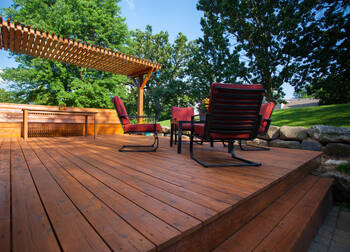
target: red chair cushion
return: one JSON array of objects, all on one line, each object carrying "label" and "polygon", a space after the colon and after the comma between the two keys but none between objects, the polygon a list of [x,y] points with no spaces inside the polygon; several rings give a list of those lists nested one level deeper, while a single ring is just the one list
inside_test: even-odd
[{"label": "red chair cushion", "polygon": [[[216,133],[210,133],[209,137],[213,139],[233,139],[237,140],[242,139],[248,139],[252,136],[249,134],[234,134]],[[195,124],[194,127],[194,133],[198,135],[203,137],[204,135],[204,131],[205,125],[203,124]]]},{"label": "red chair cushion", "polygon": [[[191,123],[183,123],[182,126],[182,130],[189,130],[187,131],[191,130]],[[176,130],[178,130],[179,126],[180,125],[176,124]]]},{"label": "red chair cushion", "polygon": [[130,120],[128,116],[128,114],[126,110],[123,101],[119,98],[121,97],[115,96],[113,100],[115,107],[117,111],[119,117],[123,126],[125,127],[126,125],[130,124]]},{"label": "red chair cushion", "polygon": [[[125,133],[142,132],[154,132],[154,126],[155,124],[127,124],[129,125],[124,125],[124,131]],[[158,132],[160,132],[162,129],[160,124],[156,124],[156,130]]]},{"label": "red chair cushion", "polygon": [[270,118],[272,113],[275,106],[276,105],[272,102],[268,103],[266,103],[262,104],[260,110],[260,114],[262,117],[262,118],[258,133],[264,133],[267,125],[269,123],[266,120]]},{"label": "red chair cushion", "polygon": [[191,117],[194,115],[194,111],[192,107],[177,107],[173,106],[172,109],[172,119],[178,121],[191,121]]}]

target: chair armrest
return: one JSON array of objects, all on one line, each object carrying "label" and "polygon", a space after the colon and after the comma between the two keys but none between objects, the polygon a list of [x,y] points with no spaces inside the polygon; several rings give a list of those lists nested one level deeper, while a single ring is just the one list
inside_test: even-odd
[{"label": "chair armrest", "polygon": [[142,118],[153,118],[155,117],[147,116],[143,116],[131,115],[133,116],[128,116],[133,119]]},{"label": "chair armrest", "polygon": [[156,117],[143,115],[141,116],[135,115],[129,116],[130,119],[136,119],[140,118],[153,119],[153,122],[155,125],[156,121]]},{"label": "chair armrest", "polygon": [[205,119],[204,121],[198,120],[196,122],[195,117],[201,116],[198,114],[191,116],[191,121],[189,122],[194,123],[205,123]]}]

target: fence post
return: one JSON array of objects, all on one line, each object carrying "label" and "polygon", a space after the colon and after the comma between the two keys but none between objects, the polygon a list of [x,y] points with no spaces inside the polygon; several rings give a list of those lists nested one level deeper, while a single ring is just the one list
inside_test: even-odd
[{"label": "fence post", "polygon": [[85,136],[88,136],[88,115],[85,115]]},{"label": "fence post", "polygon": [[23,109],[23,137],[25,141],[27,140],[28,136],[28,111],[27,109]]}]

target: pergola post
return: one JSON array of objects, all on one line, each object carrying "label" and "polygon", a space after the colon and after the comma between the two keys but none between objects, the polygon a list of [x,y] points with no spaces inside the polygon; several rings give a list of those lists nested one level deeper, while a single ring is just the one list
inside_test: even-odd
[{"label": "pergola post", "polygon": [[[150,77],[152,73],[156,69],[152,68],[147,74],[146,78],[144,79],[143,80],[143,75],[139,76],[137,82],[136,80],[136,84],[138,89],[137,110],[137,116],[143,116],[143,102],[144,92],[144,88]],[[138,118],[138,123],[142,123],[143,122],[142,118]]]},{"label": "pergola post", "polygon": [[[142,86],[143,80],[143,76],[139,76],[137,83],[138,92],[137,105],[137,116],[144,116],[143,115],[143,103],[144,91],[144,87]],[[137,119],[138,124],[143,122],[143,119],[139,117]]]}]

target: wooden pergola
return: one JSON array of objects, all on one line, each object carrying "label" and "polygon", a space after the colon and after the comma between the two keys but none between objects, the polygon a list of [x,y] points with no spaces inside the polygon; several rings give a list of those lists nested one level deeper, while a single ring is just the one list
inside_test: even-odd
[{"label": "wooden pergola", "polygon": [[138,89],[138,96],[137,111],[138,115],[143,115],[143,90],[152,73],[158,71],[162,65],[141,58],[129,55],[96,45],[92,45],[86,42],[79,40],[67,38],[59,34],[51,33],[48,31],[39,30],[35,27],[34,29],[29,25],[25,27],[24,24],[18,24],[17,21],[10,23],[10,19],[4,20],[0,16],[0,48],[17,53],[29,55],[33,57],[38,57],[67,64],[77,65],[77,66],[99,70],[116,74],[125,75],[132,78]]}]

